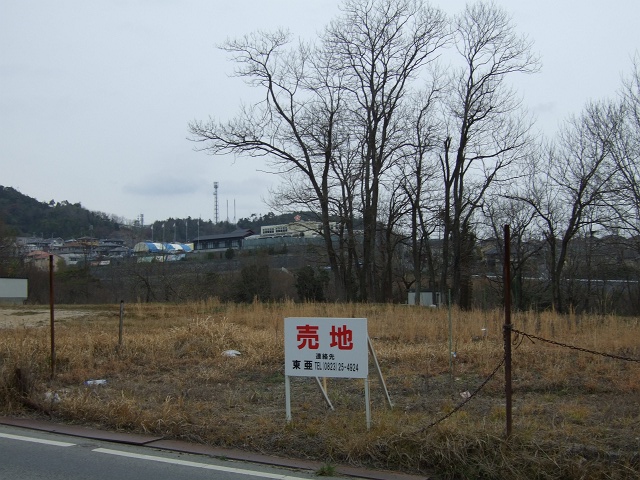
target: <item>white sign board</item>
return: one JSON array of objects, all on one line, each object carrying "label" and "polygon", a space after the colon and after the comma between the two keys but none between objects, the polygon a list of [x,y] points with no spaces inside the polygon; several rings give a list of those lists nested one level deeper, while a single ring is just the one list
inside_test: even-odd
[{"label": "white sign board", "polygon": [[0,302],[4,301],[14,303],[21,303],[28,298],[28,279],[6,278],[0,278]]},{"label": "white sign board", "polygon": [[333,318],[297,317],[284,319],[285,348],[285,375],[290,376],[358,378],[368,378],[368,341],[367,318]]}]

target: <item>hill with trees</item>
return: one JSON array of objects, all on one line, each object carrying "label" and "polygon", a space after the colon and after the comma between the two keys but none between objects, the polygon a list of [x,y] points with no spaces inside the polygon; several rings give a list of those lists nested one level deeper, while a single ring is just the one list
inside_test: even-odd
[{"label": "hill with trees", "polygon": [[[81,203],[72,203],[66,200],[43,202],[23,194],[14,188],[7,186],[0,186],[0,221],[3,225],[2,236],[33,236],[45,238],[60,237],[65,239],[89,236],[99,238],[120,237],[122,228],[125,224],[122,217],[101,212],[92,211],[83,207]],[[211,235],[230,232],[238,228],[249,229],[259,234],[261,226],[294,222],[296,214],[304,219],[313,220],[318,218],[310,212],[296,212],[278,215],[272,212],[264,214],[253,214],[249,217],[239,219],[236,225],[225,220],[216,224],[211,221],[188,217],[184,218],[171,218],[156,221],[148,225],[141,225],[136,222],[128,222],[126,227],[136,227],[140,229],[140,239],[153,239],[161,242],[164,229],[165,241],[191,242],[198,235]]]},{"label": "hill with trees", "polygon": [[33,236],[71,238],[81,236],[107,237],[119,229],[119,223],[115,217],[101,212],[96,212],[85,209],[80,203],[71,203],[65,200],[60,202],[52,200],[48,202],[42,202],[23,194],[14,188],[7,186],[0,186],[0,219],[4,223],[6,231],[14,236]]}]

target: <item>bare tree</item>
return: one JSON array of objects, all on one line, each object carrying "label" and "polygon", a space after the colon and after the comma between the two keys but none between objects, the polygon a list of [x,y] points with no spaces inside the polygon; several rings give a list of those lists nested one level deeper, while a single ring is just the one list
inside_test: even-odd
[{"label": "bare tree", "polygon": [[[403,140],[396,124],[397,113],[411,82],[447,40],[445,17],[441,12],[415,0],[345,0],[342,6],[342,15],[328,26],[317,49],[303,44],[290,49],[291,37],[284,32],[259,33],[225,43],[224,47],[238,64],[237,74],[266,95],[263,101],[244,108],[238,118],[224,124],[213,121],[191,123],[189,127],[193,141],[204,142],[203,150],[213,154],[265,156],[275,171],[296,178],[290,185],[300,189],[289,196],[317,206],[323,225],[323,235],[334,279],[346,289],[352,264],[359,276],[358,298],[365,300],[382,294],[375,287],[376,244],[380,196],[384,175],[394,163]],[[335,251],[330,219],[333,208],[342,213],[340,224],[346,231],[347,258],[353,260],[359,255],[353,224],[357,214],[364,220],[361,260],[344,261],[344,253]],[[332,199],[336,193],[343,201],[341,206]],[[349,172],[344,169],[344,161],[349,162]]]},{"label": "bare tree", "polygon": [[301,175],[312,196],[303,197],[318,206],[323,227],[322,232],[330,264],[337,283],[341,281],[339,265],[333,244],[330,223],[330,183],[331,165],[336,139],[336,130],[341,112],[341,99],[340,76],[332,66],[332,60],[322,51],[303,44],[294,49],[290,48],[291,37],[287,32],[280,31],[273,33],[261,32],[228,42],[222,47],[232,55],[238,67],[236,73],[250,85],[262,90],[265,96],[263,101],[242,109],[239,117],[226,123],[219,123],[212,119],[207,122],[195,121],[188,126],[193,140],[204,143],[203,150],[216,155],[230,153],[237,155],[265,156],[275,172],[284,175]]},{"label": "bare tree", "polygon": [[[617,169],[615,177],[615,187],[608,203],[615,214],[615,218],[609,228],[619,241],[623,241],[623,248],[628,248],[640,253],[640,55],[636,53],[631,74],[624,79],[619,100],[619,113],[622,117],[621,126],[616,135],[613,142],[612,151]],[[630,269],[625,272],[618,268],[618,274],[622,277],[632,277],[634,281],[627,283],[630,304],[638,308],[640,296],[636,284],[638,272],[637,266],[631,265]]]},{"label": "bare tree", "polygon": [[422,290],[423,280],[422,272],[426,264],[431,288],[435,287],[436,279],[435,264],[431,244],[432,236],[438,225],[439,204],[429,196],[433,193],[428,189],[429,183],[436,174],[436,166],[433,161],[433,153],[437,146],[441,136],[436,109],[441,91],[439,83],[439,75],[435,74],[433,83],[425,91],[416,93],[412,100],[413,107],[405,116],[407,121],[406,128],[407,143],[405,160],[399,166],[402,189],[409,205],[408,220],[411,243],[411,258],[413,266],[413,283],[416,294],[416,305],[420,304],[420,294]]},{"label": "bare tree", "polygon": [[619,186],[611,203],[617,213],[618,227],[632,235],[640,235],[640,56],[636,56],[633,65],[633,71],[630,77],[624,81],[621,98],[621,105],[623,120],[613,146],[613,152],[618,170],[617,181]]},{"label": "bare tree", "polygon": [[436,58],[436,52],[448,41],[445,18],[441,12],[416,0],[346,0],[342,7],[343,16],[328,26],[324,36],[325,44],[340,71],[344,73],[344,87],[351,96],[350,103],[360,150],[361,174],[361,211],[364,223],[362,261],[360,272],[360,298],[364,300],[383,296],[376,288],[376,244],[381,191],[384,176],[402,154],[401,149],[404,141],[402,129],[398,127],[398,113],[411,82],[424,66]]},{"label": "bare tree", "polygon": [[400,261],[407,238],[407,231],[404,227],[404,221],[411,209],[411,205],[407,196],[403,194],[404,182],[402,178],[394,177],[387,182],[380,198],[380,218],[385,220],[379,223],[378,228],[377,241],[376,264],[377,291],[381,292],[383,301],[394,301],[393,288],[395,284],[394,273],[394,266]]},{"label": "bare tree", "polygon": [[[537,235],[534,220],[536,216],[535,209],[530,205],[515,198],[508,192],[497,192],[483,204],[482,210],[491,234],[496,254],[489,256],[496,264],[487,266],[490,272],[494,274],[496,291],[499,295],[505,290],[502,275],[504,260],[502,253],[505,249],[503,234],[503,225],[509,225],[511,241],[510,250],[511,254],[510,258],[513,302],[513,306],[519,310],[524,310],[532,306],[529,301],[534,299],[535,285],[539,283],[536,266],[531,264],[542,251],[544,244]],[[535,281],[527,281],[527,274],[537,277]]]},{"label": "bare tree", "polygon": [[494,4],[479,2],[466,7],[465,11],[454,19],[455,45],[464,66],[455,70],[450,81],[452,86],[445,116],[447,132],[439,159],[443,185],[443,222],[444,226],[443,263],[441,274],[441,285],[443,296],[449,274],[449,261],[451,261],[451,284],[454,301],[464,307],[469,305],[469,298],[463,298],[463,286],[468,280],[464,278],[469,272],[469,254],[473,239],[472,220],[475,212],[482,204],[485,194],[494,183],[507,180],[512,173],[508,168],[524,155],[529,141],[530,122],[520,108],[520,101],[506,83],[510,74],[535,72],[538,68],[538,61],[531,51],[531,42],[516,33],[508,14]]},{"label": "bare tree", "polygon": [[534,166],[532,176],[527,183],[527,193],[519,198],[535,209],[538,228],[542,231],[549,252],[548,265],[553,305],[559,311],[564,311],[566,307],[562,293],[563,276],[571,242],[579,232],[594,225],[607,225],[611,219],[607,201],[614,188],[612,181],[616,172],[612,156],[612,145],[620,126],[620,110],[616,105],[609,103],[589,104],[580,118],[572,118],[561,132],[556,142],[549,147],[542,161]]}]

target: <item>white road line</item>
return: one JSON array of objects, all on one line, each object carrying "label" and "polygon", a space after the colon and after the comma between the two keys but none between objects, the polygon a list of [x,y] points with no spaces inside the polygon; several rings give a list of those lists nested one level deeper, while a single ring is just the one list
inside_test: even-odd
[{"label": "white road line", "polygon": [[64,447],[74,446],[77,444],[72,443],[57,441],[42,439],[38,438],[15,435],[10,434],[0,433],[0,438],[6,438],[10,439],[30,442],[50,445]]},{"label": "white road line", "polygon": [[307,478],[271,473],[213,465],[203,463],[167,458],[156,456],[132,453],[104,448],[98,448],[91,451],[107,454],[158,462],[205,469],[234,473],[264,478],[284,480],[308,480]]}]

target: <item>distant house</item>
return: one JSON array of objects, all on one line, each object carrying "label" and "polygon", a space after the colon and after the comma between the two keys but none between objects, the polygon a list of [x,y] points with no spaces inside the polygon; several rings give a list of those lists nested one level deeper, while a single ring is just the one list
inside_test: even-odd
[{"label": "distant house", "polygon": [[[309,221],[297,221],[285,224],[262,226],[260,234],[247,237],[244,243],[244,248],[249,249],[274,248],[286,248],[290,246],[315,245],[324,245],[324,239],[322,232],[323,228],[322,223]],[[331,222],[329,226],[333,231],[337,228],[336,223]]]},{"label": "distant house", "polygon": [[253,231],[249,229],[238,229],[232,232],[223,234],[200,236],[193,240],[194,250],[197,252],[205,252],[218,251],[232,249],[242,249],[244,241],[249,236],[254,235]]},{"label": "distant house", "polygon": [[124,258],[130,256],[131,250],[125,244],[124,240],[114,239],[107,239],[103,240],[100,240],[98,245],[95,249],[96,253],[99,257]]},{"label": "distant house", "polygon": [[71,241],[65,241],[63,245],[57,249],[58,252],[63,253],[67,253],[88,254],[91,250],[91,246],[81,243],[78,241],[75,240]]},{"label": "distant house", "polygon": [[[322,223],[318,222],[304,221],[299,221],[286,224],[262,226],[260,236],[264,238],[284,236],[309,237],[317,237],[321,236],[322,228]],[[331,222],[330,226],[332,229],[336,228],[335,222]]]},{"label": "distant house", "polygon": [[31,265],[36,268],[40,270],[49,270],[49,257],[53,255],[53,268],[54,272],[59,269],[59,265],[64,263],[64,259],[58,255],[43,251],[34,251],[27,254],[25,258],[26,263]]},{"label": "distant house", "polygon": [[45,239],[38,237],[16,237],[16,243],[21,252],[48,251],[57,246],[63,240],[58,238],[54,239]]}]

